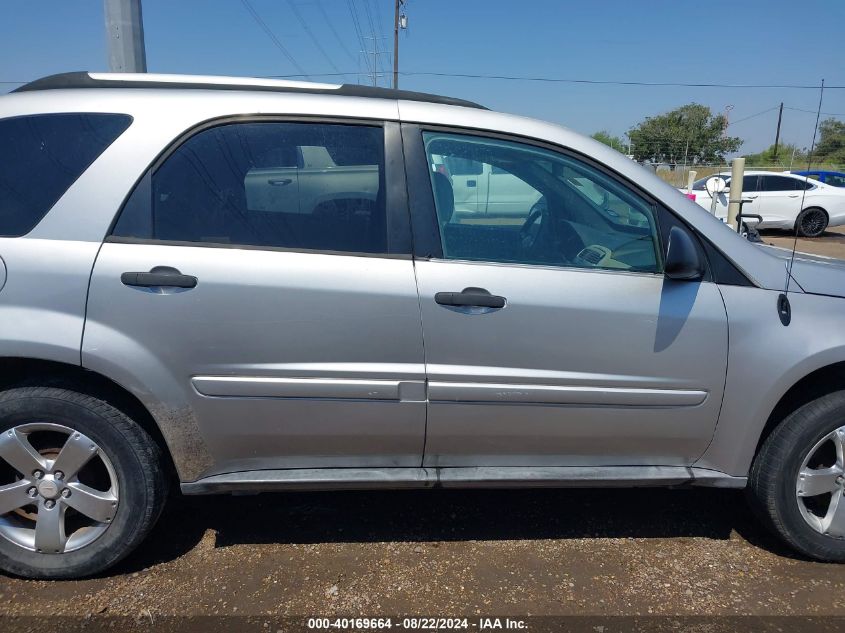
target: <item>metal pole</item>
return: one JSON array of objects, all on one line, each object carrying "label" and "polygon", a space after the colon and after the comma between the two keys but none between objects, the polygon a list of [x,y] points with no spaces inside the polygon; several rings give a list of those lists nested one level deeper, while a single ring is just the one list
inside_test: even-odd
[{"label": "metal pole", "polygon": [[734,158],[732,162],[728,215],[727,219],[730,226],[738,226],[737,221],[737,216],[740,211],[740,203],[742,199],[745,158]]},{"label": "metal pole", "polygon": [[104,9],[110,71],[117,72],[143,73],[147,72],[141,5],[141,0],[104,0]]},{"label": "metal pole", "polygon": [[777,156],[779,140],[780,131],[781,127],[782,115],[784,105],[781,101],[779,112],[776,135],[774,146],[773,155],[773,159],[777,159]]},{"label": "metal pole", "polygon": [[401,0],[395,0],[394,26],[393,75],[393,88],[398,90],[399,45],[398,41],[399,37],[399,24],[400,6]]}]

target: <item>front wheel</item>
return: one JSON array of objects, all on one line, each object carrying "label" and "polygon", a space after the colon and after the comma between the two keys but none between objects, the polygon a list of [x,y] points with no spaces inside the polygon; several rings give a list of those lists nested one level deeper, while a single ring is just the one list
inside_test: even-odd
[{"label": "front wheel", "polygon": [[828,225],[829,220],[825,210],[818,208],[812,207],[802,211],[799,215],[796,221],[796,230],[801,237],[817,237],[823,234]]},{"label": "front wheel", "polygon": [[822,397],[803,406],[785,418],[765,441],[752,466],[748,490],[752,507],[770,528],[796,550],[809,557],[826,561],[845,562],[845,391],[839,391]]},{"label": "front wheel", "polygon": [[94,574],[111,566],[135,548],[152,526],[160,513],[166,493],[159,448],[146,432],[124,413],[102,400],[81,393],[54,387],[20,387],[0,393],[0,569],[16,575],[33,578],[72,578]]}]

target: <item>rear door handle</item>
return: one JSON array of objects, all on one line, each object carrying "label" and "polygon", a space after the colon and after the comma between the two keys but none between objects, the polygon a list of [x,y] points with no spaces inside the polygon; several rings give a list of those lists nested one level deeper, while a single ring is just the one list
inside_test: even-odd
[{"label": "rear door handle", "polygon": [[462,307],[474,307],[503,308],[506,303],[505,297],[492,295],[487,290],[482,288],[469,287],[460,292],[439,292],[435,294],[435,301],[440,305]]},{"label": "rear door handle", "polygon": [[174,287],[187,289],[196,287],[198,281],[196,277],[182,274],[175,268],[164,266],[158,266],[153,268],[148,272],[124,272],[121,276],[121,281],[124,285],[138,287]]}]

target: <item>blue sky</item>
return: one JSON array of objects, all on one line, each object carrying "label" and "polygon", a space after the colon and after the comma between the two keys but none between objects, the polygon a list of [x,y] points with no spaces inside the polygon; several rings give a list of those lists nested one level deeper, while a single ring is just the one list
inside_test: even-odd
[{"label": "blue sky", "polygon": [[[817,84],[823,77],[828,85],[845,86],[845,0],[759,0],[694,2],[653,0],[521,0],[408,0],[409,30],[401,34],[400,57],[402,71],[571,78],[576,79],[698,83]],[[777,111],[751,116],[780,104],[814,113],[785,109],[782,140],[805,146],[811,144],[818,90],[643,87],[530,82],[412,75],[400,77],[400,87],[467,98],[497,109],[554,121],[588,134],[603,128],[620,135],[643,118],[695,100],[721,112],[731,104],[732,134],[746,139],[742,152],[759,151],[773,142]],[[149,71],[263,76],[292,74],[298,72],[255,22],[240,0],[144,0],[143,7]],[[24,81],[57,72],[76,70],[108,70],[102,0],[1,0],[0,5],[0,82]],[[384,51],[392,48],[393,0],[250,0],[254,8],[302,68],[319,81],[367,81],[349,5],[355,6],[364,36],[371,37],[370,17]],[[845,116],[845,89],[826,92],[822,111]],[[307,24],[326,56],[299,23],[291,2]],[[333,66],[349,74],[344,78],[320,76],[335,71]],[[14,84],[2,83],[0,91],[14,89]]]}]

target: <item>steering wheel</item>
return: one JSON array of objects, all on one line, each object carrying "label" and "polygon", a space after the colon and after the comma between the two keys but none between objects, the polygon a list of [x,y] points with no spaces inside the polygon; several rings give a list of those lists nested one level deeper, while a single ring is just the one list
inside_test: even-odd
[{"label": "steering wheel", "polygon": [[530,252],[536,247],[539,241],[544,223],[548,226],[548,206],[544,197],[541,197],[532,207],[525,221],[520,229],[520,243],[523,251]]}]

